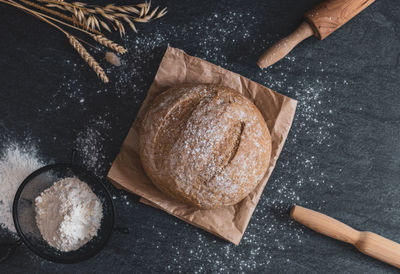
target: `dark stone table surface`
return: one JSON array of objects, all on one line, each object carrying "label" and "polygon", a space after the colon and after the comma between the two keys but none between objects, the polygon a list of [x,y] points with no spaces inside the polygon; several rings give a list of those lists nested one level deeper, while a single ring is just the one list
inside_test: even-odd
[{"label": "dark stone table surface", "polygon": [[[154,0],[153,4],[168,7],[169,13],[163,19],[146,24],[137,24],[138,34],[129,31],[126,37],[111,36],[129,49],[129,53],[122,57],[122,67],[111,67],[102,59],[103,53],[92,51],[110,76],[110,84],[102,84],[71,47],[63,34],[37,19],[0,3],[0,148],[4,149],[9,141],[36,147],[42,160],[48,163],[66,161],[73,150],[78,150],[77,161],[91,170],[103,181],[144,98],[167,46],[179,47],[187,52],[245,76],[299,101],[294,123],[278,162],[239,246],[235,246],[158,210],[139,203],[137,196],[109,187],[115,199],[117,225],[129,227],[130,235],[115,232],[107,245],[97,256],[78,264],[62,265],[43,260],[23,246],[18,247],[15,256],[0,265],[0,273],[28,272],[77,273],[268,273],[395,273],[396,269],[359,253],[354,247],[320,235],[290,220],[288,212],[293,204],[303,205],[330,215],[360,230],[369,230],[400,242],[400,93],[400,1],[378,0],[349,23],[323,41],[311,38],[302,43],[282,61],[265,70],[257,69],[256,60],[265,48],[295,29],[302,20],[302,16],[318,0],[196,1],[168,1]],[[11,241],[10,235],[3,231],[1,241]]]}]

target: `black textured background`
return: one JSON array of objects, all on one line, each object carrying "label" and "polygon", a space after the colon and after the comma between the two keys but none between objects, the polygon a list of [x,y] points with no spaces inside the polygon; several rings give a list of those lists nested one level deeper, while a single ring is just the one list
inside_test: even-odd
[{"label": "black textured background", "polygon": [[[40,259],[23,246],[18,248],[14,257],[0,265],[0,273],[20,272],[87,273],[95,272],[118,273],[178,272],[187,273],[230,273],[243,272],[266,273],[395,273],[395,269],[359,253],[353,247],[317,234],[289,220],[288,209],[295,203],[321,211],[361,230],[370,230],[400,242],[400,189],[399,185],[400,145],[398,138],[400,131],[399,92],[400,76],[400,1],[379,0],[345,26],[323,41],[311,38],[301,44],[286,58],[271,68],[261,71],[255,65],[257,59],[266,47],[289,33],[301,22],[302,14],[315,4],[318,0],[220,1],[168,1],[154,0],[154,5],[168,6],[169,12],[164,19],[147,24],[137,25],[140,34],[130,33],[122,40],[112,35],[130,50],[122,59],[125,65],[114,69],[101,60],[110,77],[111,84],[103,85],[58,31],[34,18],[0,3],[0,149],[5,149],[10,142],[37,147],[39,156],[47,163],[65,161],[72,150],[86,147],[88,151],[80,150],[78,161],[94,171],[103,180],[139,108],[168,44],[241,74],[299,101],[294,123],[280,158],[240,245],[235,246],[160,211],[138,203],[138,197],[112,188],[117,212],[116,223],[130,228],[130,235],[114,233],[109,243],[102,252],[90,260],[72,265],[59,265]],[[3,231],[1,242],[11,241],[11,237]],[[100,60],[103,53],[92,52]]]}]

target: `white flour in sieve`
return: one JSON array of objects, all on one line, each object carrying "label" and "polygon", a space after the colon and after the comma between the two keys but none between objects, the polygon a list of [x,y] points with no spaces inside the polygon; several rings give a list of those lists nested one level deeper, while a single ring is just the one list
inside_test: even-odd
[{"label": "white flour in sieve", "polygon": [[0,226],[5,228],[12,232],[16,232],[12,217],[12,205],[15,194],[19,186],[26,177],[31,173],[42,166],[44,164],[37,158],[35,149],[28,149],[22,148],[16,144],[10,144],[5,149],[0,160]]},{"label": "white flour in sieve", "polygon": [[35,200],[36,221],[40,232],[43,238],[52,246],[61,251],[66,252],[76,250],[88,242],[96,235],[99,228],[103,214],[101,201],[92,191],[86,183],[77,178],[69,177],[55,182],[52,186],[42,192]]}]

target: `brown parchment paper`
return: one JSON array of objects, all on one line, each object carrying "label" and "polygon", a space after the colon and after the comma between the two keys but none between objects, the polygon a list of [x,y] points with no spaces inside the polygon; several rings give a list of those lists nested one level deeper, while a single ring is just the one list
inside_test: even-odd
[{"label": "brown parchment paper", "polygon": [[[124,189],[142,197],[141,202],[163,210],[189,223],[234,243],[239,244],[268,179],[274,168],[287,136],[292,123],[296,107],[297,101],[286,97],[240,75],[227,70],[196,57],[190,56],[180,49],[168,47],[153,82],[143,103],[136,119],[133,123],[127,136],[108,174],[108,179],[118,188]],[[180,85],[185,83],[216,84],[229,87],[243,94],[252,100],[261,112],[269,128],[272,139],[272,153],[269,169],[260,183],[244,200],[233,206],[210,210],[203,210],[197,209],[171,199],[158,190],[151,182],[143,170],[138,152],[138,126],[146,111],[154,97],[171,87]]]}]

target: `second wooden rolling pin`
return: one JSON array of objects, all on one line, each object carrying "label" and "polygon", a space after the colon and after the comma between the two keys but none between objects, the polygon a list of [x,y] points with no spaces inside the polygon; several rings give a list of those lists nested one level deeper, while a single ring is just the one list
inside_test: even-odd
[{"label": "second wooden rolling pin", "polygon": [[327,0],[316,6],[305,14],[305,21],[291,34],[269,48],[259,59],[257,64],[261,68],[265,68],[277,62],[285,56],[298,44],[305,39],[313,35],[320,40],[322,40],[346,23],[355,16],[375,1],[376,0]]},{"label": "second wooden rolling pin", "polygon": [[353,245],[361,252],[372,257],[394,266],[400,269],[400,244],[397,243],[372,232],[358,231],[343,223],[328,216],[312,210],[299,206],[294,206],[291,210],[290,215],[293,219],[317,232],[330,237]]}]

